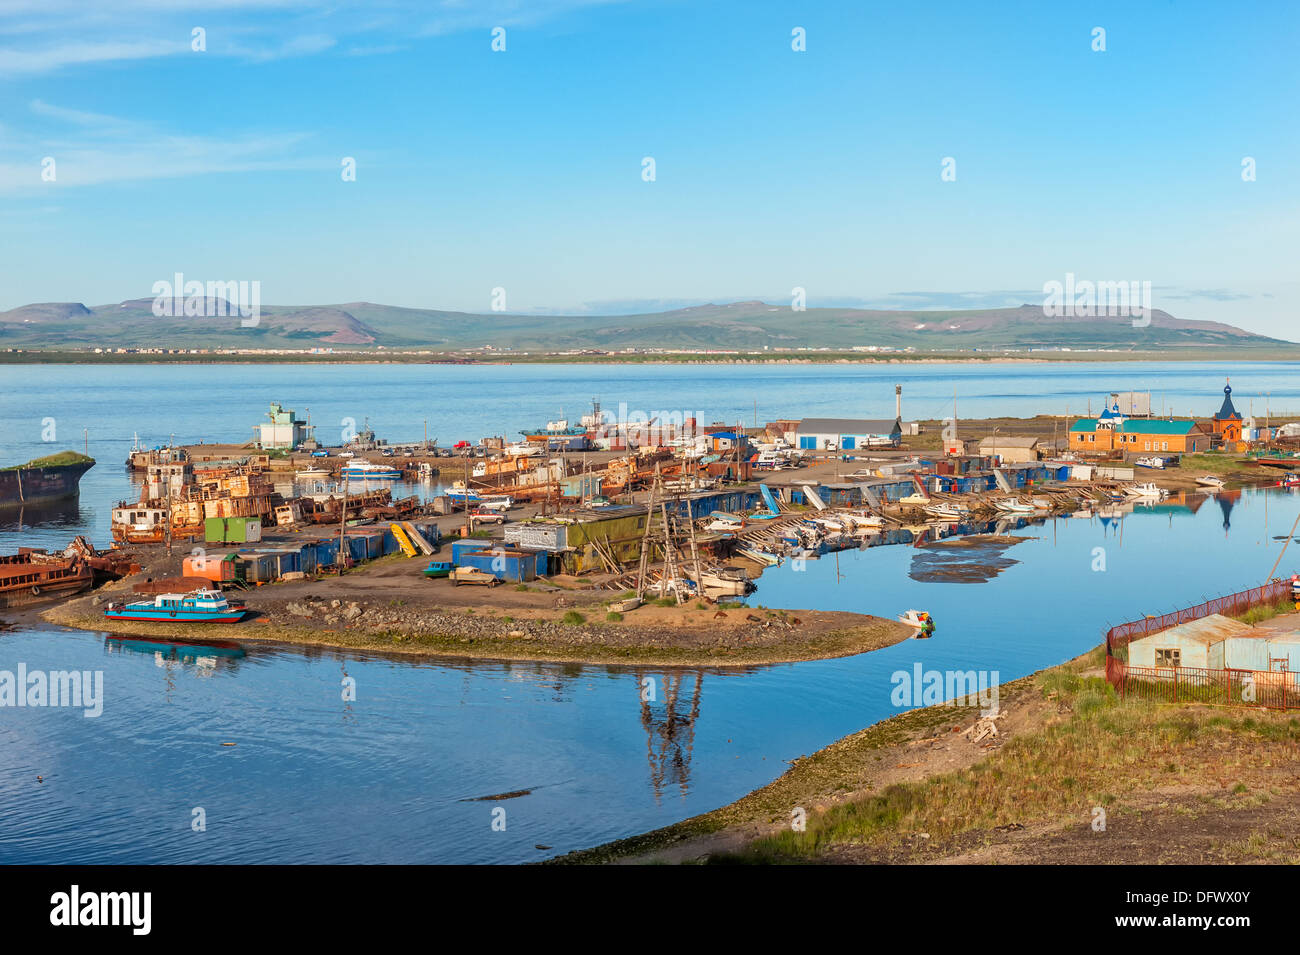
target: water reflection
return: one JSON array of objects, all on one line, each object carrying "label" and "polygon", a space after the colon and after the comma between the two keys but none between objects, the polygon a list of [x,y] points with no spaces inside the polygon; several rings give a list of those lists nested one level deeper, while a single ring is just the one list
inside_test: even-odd
[{"label": "water reflection", "polygon": [[646,676],[637,670],[637,685],[640,701],[640,722],[646,736],[646,755],[652,792],[656,804],[660,803],[666,787],[676,786],[684,797],[690,791],[690,770],[693,753],[696,723],[700,715],[703,671],[685,671],[660,677]]},{"label": "water reflection", "polygon": [[0,531],[23,532],[33,528],[46,526],[78,528],[84,523],[78,495],[62,500],[40,504],[28,504],[0,508]]}]

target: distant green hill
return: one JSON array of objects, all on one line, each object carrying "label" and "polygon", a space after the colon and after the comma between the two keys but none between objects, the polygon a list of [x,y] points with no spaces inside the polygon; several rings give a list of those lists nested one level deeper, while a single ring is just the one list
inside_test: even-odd
[{"label": "distant green hill", "polygon": [[447,351],[490,346],[524,351],[611,350],[631,348],[785,351],[801,347],[844,349],[873,346],[935,352],[1037,347],[1165,349],[1196,347],[1265,348],[1291,344],[1220,323],[1179,319],[1154,309],[1149,327],[1134,328],[1129,318],[1049,319],[1038,306],[976,310],[890,311],[818,307],[802,311],[756,301],[701,306],[648,314],[605,316],[552,316],[494,313],[480,314],[357,303],[321,306],[263,306],[257,327],[242,327],[239,317],[154,317],[151,298],[110,305],[88,307],[79,303],[32,304],[0,313],[0,347],[50,349],[142,347],[181,348],[332,348],[343,350],[418,348]]}]

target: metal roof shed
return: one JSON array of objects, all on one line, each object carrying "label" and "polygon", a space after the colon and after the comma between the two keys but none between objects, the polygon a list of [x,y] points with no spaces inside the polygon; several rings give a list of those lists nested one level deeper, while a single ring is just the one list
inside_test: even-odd
[{"label": "metal roof shed", "polygon": [[1229,637],[1238,636],[1253,629],[1248,625],[1214,613],[1203,618],[1169,628],[1133,641],[1128,646],[1128,661],[1130,666],[1145,667],[1189,667],[1219,669],[1224,667],[1224,641]]}]

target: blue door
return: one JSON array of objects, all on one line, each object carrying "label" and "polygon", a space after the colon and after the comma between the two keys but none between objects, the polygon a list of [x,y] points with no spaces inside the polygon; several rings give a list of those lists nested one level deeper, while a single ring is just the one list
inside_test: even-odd
[{"label": "blue door", "polygon": [[841,444],[840,446],[842,450],[851,450],[855,449],[855,437],[851,436],[841,436]]},{"label": "blue door", "polygon": [[799,446],[801,450],[816,450],[816,438],[813,436],[800,436],[799,441]]}]

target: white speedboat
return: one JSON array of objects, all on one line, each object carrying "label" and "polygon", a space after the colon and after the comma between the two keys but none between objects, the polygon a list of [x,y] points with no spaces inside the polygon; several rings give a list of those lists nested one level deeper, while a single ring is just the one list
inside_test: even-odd
[{"label": "white speedboat", "polygon": [[993,506],[1000,511],[1011,514],[1023,514],[1032,513],[1035,509],[1032,504],[1027,504],[1015,499],[1005,499],[993,501]]},{"label": "white speedboat", "polygon": [[1161,457],[1151,456],[1138,457],[1134,462],[1138,466],[1153,469],[1165,469],[1166,465],[1165,459]]},{"label": "white speedboat", "polygon": [[1220,478],[1210,475],[1206,475],[1196,478],[1196,483],[1201,486],[1216,489],[1220,489],[1224,487],[1226,482]]},{"label": "white speedboat", "polygon": [[1167,493],[1164,489],[1155,484],[1150,482],[1140,483],[1124,488],[1124,493],[1134,498],[1144,499],[1153,498],[1158,499],[1162,499]]}]

